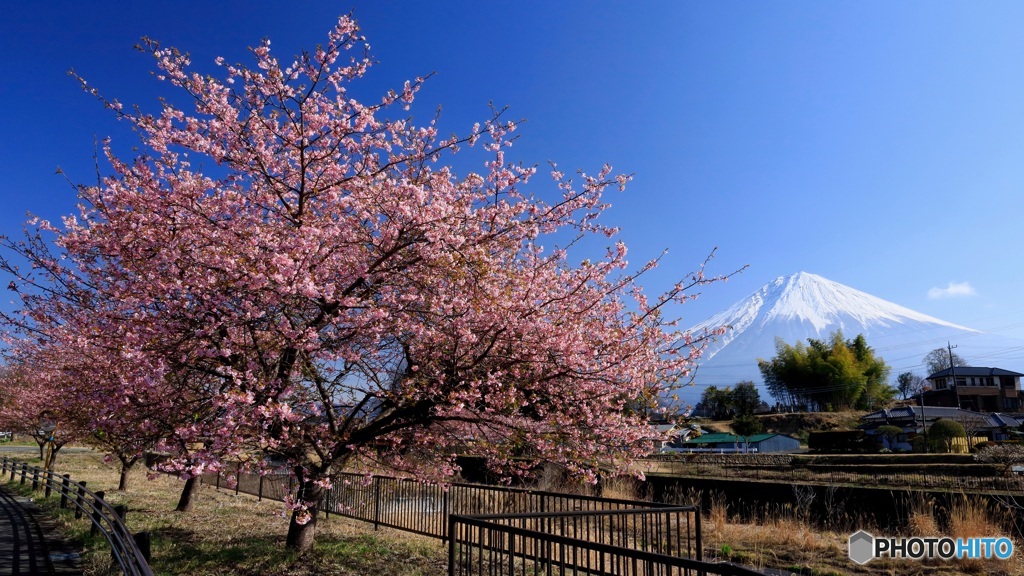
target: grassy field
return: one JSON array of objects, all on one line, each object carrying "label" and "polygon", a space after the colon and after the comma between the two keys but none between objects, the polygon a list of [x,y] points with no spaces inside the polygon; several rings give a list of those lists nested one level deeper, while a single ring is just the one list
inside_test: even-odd
[{"label": "grassy field", "polygon": [[[254,497],[206,488],[199,493],[194,513],[173,512],[182,486],[178,479],[162,476],[148,479],[142,469],[134,474],[128,492],[117,492],[117,469],[97,454],[60,454],[56,467],[58,472],[71,474],[74,480],[85,480],[91,490],[105,490],[108,503],[128,505],[127,523],[131,532],[148,531],[152,534],[152,566],[156,574],[223,575],[365,575],[429,576],[446,574],[446,550],[438,540],[385,529],[375,532],[372,525],[335,516],[318,523],[317,546],[312,554],[300,558],[283,547],[288,522],[281,502],[259,502]],[[82,543],[86,551],[86,574],[104,575],[109,572],[109,552],[104,539],[89,536],[88,521],[75,519],[69,511],[60,511],[58,498],[43,499],[41,491],[34,494],[37,504],[58,516],[64,533]],[[29,458],[29,463],[38,464],[38,458]],[[8,486],[18,489],[23,488],[16,483]]]},{"label": "grassy field", "polygon": [[[182,482],[162,475],[149,480],[142,470],[135,474],[128,492],[116,492],[117,469],[95,453],[61,454],[57,464],[58,472],[69,472],[75,480],[85,480],[92,490],[104,489],[110,502],[129,506],[127,526],[134,532],[146,530],[152,533],[154,571],[159,574],[308,575],[428,576],[446,574],[446,550],[438,540],[386,529],[375,532],[371,525],[334,516],[319,523],[315,552],[301,558],[283,549],[287,523],[282,504],[206,487],[200,493],[194,513],[173,513]],[[1011,561],[963,562],[874,561],[863,567],[852,564],[847,557],[848,530],[818,530],[797,510],[782,507],[752,522],[728,516],[724,500],[714,503],[704,515],[705,559],[730,561],[757,568],[779,568],[814,576],[886,574],[891,576],[981,574],[1004,576],[1024,574],[1024,550],[1018,549]],[[907,535],[989,536],[1006,533],[999,513],[965,499],[948,526],[939,526],[930,503],[922,501],[908,518]],[[81,542],[87,553],[87,574],[109,574],[107,544],[89,536],[87,522],[58,509],[56,497],[45,501],[37,491],[36,501],[59,517],[65,533]],[[626,481],[606,487],[606,497],[641,498],[637,484]],[[678,494],[677,502],[688,503],[699,494]]]}]

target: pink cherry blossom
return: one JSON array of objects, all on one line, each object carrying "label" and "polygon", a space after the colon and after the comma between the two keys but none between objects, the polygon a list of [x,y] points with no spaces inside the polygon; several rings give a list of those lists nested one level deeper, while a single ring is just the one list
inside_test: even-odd
[{"label": "pink cherry blossom", "polygon": [[[353,19],[341,17],[324,45],[282,65],[265,41],[252,49],[253,67],[216,61],[219,78],[192,71],[188,57],[147,39],[142,47],[154,60],[160,77],[179,93],[151,114],[100,99],[140,134],[142,155],[123,160],[106,141],[102,152],[111,172],[99,184],[79,187],[81,210],[58,224],[39,221],[23,240],[5,239],[1,267],[12,275],[22,308],[4,316],[10,357],[43,368],[24,386],[37,392],[58,389],[65,412],[80,411],[83,428],[101,432],[113,454],[137,455],[154,446],[171,456],[162,466],[186,477],[238,460],[258,471],[284,461],[297,480],[287,544],[308,551],[315,533],[318,503],[336,471],[393,472],[447,482],[457,473],[456,454],[480,454],[507,477],[526,473],[536,461],[554,461],[593,481],[599,467],[624,468],[652,447],[645,413],[684,382],[708,336],[678,334],[671,309],[692,297],[687,291],[715,281],[701,271],[659,295],[647,295],[639,280],[658,260],[631,267],[616,229],[601,222],[606,187],[624,187],[630,176],[614,175],[610,166],[569,178],[552,165],[553,186],[533,181],[537,169],[505,159],[517,123],[498,110],[463,136],[442,137],[435,120],[418,126],[390,105],[410,106],[427,79],[417,78],[369,105],[351,98],[348,86],[366,73],[373,61]],[[578,243],[612,237],[606,255],[571,265]],[[469,155],[483,170],[459,175],[448,163],[454,153]],[[100,92],[80,78],[88,94]]]}]

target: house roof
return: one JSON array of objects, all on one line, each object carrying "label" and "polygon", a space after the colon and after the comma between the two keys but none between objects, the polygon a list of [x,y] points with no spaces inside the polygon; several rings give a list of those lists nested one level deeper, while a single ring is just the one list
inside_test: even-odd
[{"label": "house roof", "polygon": [[999,413],[994,413],[989,416],[1001,427],[1006,427],[1019,428],[1023,422],[1018,418],[1007,414]]},{"label": "house roof", "polygon": [[892,421],[903,421],[910,420],[918,422],[922,419],[922,411],[926,420],[933,421],[941,418],[963,422],[970,422],[983,427],[999,428],[1004,427],[1020,427],[1021,421],[1011,415],[1000,413],[987,414],[950,407],[920,406],[903,406],[901,407],[881,410],[865,415],[861,419],[868,424],[877,424]]},{"label": "house roof", "polygon": [[[744,442],[744,438],[732,434],[722,433],[709,433],[698,437],[687,440],[684,444],[688,445],[701,444],[738,443]],[[783,435],[772,433],[764,433],[750,436],[745,439],[749,444],[758,443],[773,437]]]},{"label": "house roof", "polygon": [[982,367],[956,367],[946,369],[928,376],[927,380],[949,377],[954,374],[958,377],[1001,376],[1019,377],[1024,376],[1024,374],[998,368]]}]

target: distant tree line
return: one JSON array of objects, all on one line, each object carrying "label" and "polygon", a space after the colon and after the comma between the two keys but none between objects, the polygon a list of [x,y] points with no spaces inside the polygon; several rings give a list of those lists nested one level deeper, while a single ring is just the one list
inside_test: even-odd
[{"label": "distant tree line", "polygon": [[754,383],[750,381],[743,381],[732,387],[719,388],[715,386],[708,386],[702,394],[699,406],[704,414],[716,420],[726,420],[736,416],[751,415],[761,402],[760,395]]},{"label": "distant tree line", "polygon": [[806,346],[799,342],[793,345],[788,344],[780,338],[776,338],[776,355],[770,360],[759,359],[758,364],[769,393],[782,404],[805,405],[812,409],[827,411],[846,409],[870,409],[886,403],[895,396],[896,390],[887,384],[890,370],[882,358],[876,357],[863,335],[847,341],[841,331],[836,331],[826,340],[808,339]]}]

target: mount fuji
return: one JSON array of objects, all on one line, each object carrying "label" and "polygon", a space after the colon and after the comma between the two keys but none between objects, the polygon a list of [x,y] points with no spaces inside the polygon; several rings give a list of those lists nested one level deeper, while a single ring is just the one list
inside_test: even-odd
[{"label": "mount fuji", "polygon": [[775,338],[782,338],[787,344],[805,343],[808,338],[825,339],[839,329],[848,340],[862,333],[872,348],[892,369],[892,381],[901,372],[911,371],[923,377],[929,376],[921,360],[927,353],[950,342],[957,345],[956,353],[975,366],[992,366],[1018,371],[1024,368],[1024,341],[982,332],[926,315],[816,275],[802,272],[793,275],[779,277],[726,310],[691,328],[691,333],[726,326],[728,330],[708,347],[700,359],[694,380],[697,396],[708,386],[731,386],[746,379],[759,384],[763,381],[757,366],[757,359],[771,359],[775,354]]}]

